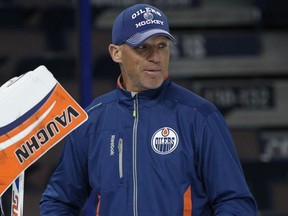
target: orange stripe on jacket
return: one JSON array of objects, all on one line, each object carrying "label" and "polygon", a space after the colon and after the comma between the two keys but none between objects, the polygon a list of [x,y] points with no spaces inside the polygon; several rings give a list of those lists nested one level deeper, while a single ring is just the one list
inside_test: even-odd
[{"label": "orange stripe on jacket", "polygon": [[184,209],[183,216],[192,216],[192,199],[191,188],[189,187],[186,191],[184,195]]}]

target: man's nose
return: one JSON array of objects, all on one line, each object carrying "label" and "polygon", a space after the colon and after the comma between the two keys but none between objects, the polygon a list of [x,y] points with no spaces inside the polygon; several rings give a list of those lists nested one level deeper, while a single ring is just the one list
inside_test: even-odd
[{"label": "man's nose", "polygon": [[156,48],[151,48],[151,49],[148,56],[148,61],[154,62],[156,63],[160,61],[160,53],[158,49]]}]

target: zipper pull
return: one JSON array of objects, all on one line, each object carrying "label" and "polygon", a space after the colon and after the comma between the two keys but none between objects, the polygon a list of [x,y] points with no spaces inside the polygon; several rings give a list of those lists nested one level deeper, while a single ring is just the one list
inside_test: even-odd
[{"label": "zipper pull", "polygon": [[133,114],[134,119],[136,116],[136,111],[134,107]]},{"label": "zipper pull", "polygon": [[137,95],[135,95],[133,102],[134,109],[133,110],[133,117],[136,118],[137,113],[137,109],[136,105],[137,101]]}]

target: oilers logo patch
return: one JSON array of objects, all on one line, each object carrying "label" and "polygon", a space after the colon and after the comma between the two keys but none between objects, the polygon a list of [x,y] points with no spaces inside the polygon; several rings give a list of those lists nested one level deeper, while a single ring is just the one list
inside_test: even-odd
[{"label": "oilers logo patch", "polygon": [[177,133],[176,132],[176,131],[169,127],[164,127],[162,128],[161,128],[154,133],[151,140],[151,145],[153,150],[158,154],[165,155],[170,153],[174,151],[177,147],[179,142],[179,138]]}]

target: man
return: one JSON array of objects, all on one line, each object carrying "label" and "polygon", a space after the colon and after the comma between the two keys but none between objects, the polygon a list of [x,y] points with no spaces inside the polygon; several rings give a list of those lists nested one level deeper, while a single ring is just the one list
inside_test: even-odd
[{"label": "man", "polygon": [[197,95],[177,85],[170,80],[168,73],[170,46],[171,41],[175,43],[175,39],[170,33],[166,16],[158,9],[152,6],[144,4],[138,4],[124,10],[115,20],[112,31],[112,43],[109,47],[109,52],[113,60],[119,64],[121,70],[116,89],[94,100],[87,110],[89,117],[87,122],[70,134],[57,169],[51,178],[41,201],[41,215],[79,215],[90,193],[102,216],[183,216],[184,195],[187,190],[191,189],[192,216],[198,216],[203,215],[208,216],[212,215],[225,216],[231,215],[250,216],[257,214],[255,201],[248,189],[238,157],[235,150],[231,135],[221,115],[214,105]]}]

